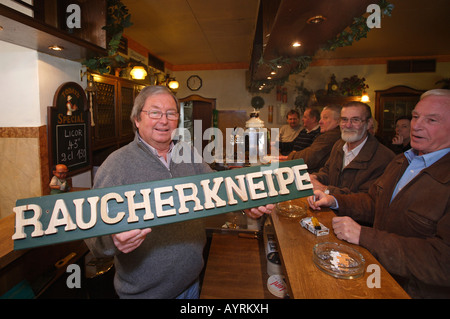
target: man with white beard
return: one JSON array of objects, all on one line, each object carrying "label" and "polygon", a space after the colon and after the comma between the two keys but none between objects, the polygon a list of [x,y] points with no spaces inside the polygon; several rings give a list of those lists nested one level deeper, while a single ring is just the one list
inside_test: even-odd
[{"label": "man with white beard", "polygon": [[310,175],[314,190],[321,190],[328,194],[339,194],[362,192],[367,192],[370,186],[383,172],[388,163],[394,158],[395,154],[385,146],[379,143],[377,139],[367,131],[373,121],[370,108],[367,104],[360,102],[349,102],[342,107],[340,120],[341,138],[334,145],[329,158],[325,165],[316,173]]}]

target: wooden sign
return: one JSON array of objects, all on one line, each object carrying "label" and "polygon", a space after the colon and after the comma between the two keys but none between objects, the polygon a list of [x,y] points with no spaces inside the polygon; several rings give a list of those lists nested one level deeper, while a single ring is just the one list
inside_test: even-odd
[{"label": "wooden sign", "polygon": [[61,85],[56,92],[54,98],[54,105],[48,108],[48,129],[50,176],[52,176],[53,166],[57,164],[65,164],[68,168],[71,176],[72,175],[91,169],[91,152],[90,143],[91,139],[90,130],[90,116],[86,95],[82,87],[76,83],[72,82],[68,82]]},{"label": "wooden sign", "polygon": [[18,200],[14,208],[15,218],[14,249],[21,249],[58,243],[117,233],[134,229],[151,227],[221,214],[312,195],[312,187],[306,165],[301,158],[297,160],[277,163],[270,165],[258,166],[144,183],[61,194]]}]

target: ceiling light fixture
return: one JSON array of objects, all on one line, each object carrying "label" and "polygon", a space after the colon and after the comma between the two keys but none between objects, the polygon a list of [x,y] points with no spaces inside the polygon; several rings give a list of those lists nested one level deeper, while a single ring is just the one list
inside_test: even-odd
[{"label": "ceiling light fixture", "polygon": [[56,45],[51,45],[53,46],[49,46],[48,48],[54,51],[60,51],[64,50],[64,47]]},{"label": "ceiling light fixture", "polygon": [[301,43],[299,42],[295,42],[291,45],[294,47],[300,47],[301,45]]},{"label": "ceiling light fixture", "polygon": [[325,17],[321,15],[317,15],[317,16],[312,17],[307,20],[307,23],[310,24],[318,24],[325,21],[326,19]]}]

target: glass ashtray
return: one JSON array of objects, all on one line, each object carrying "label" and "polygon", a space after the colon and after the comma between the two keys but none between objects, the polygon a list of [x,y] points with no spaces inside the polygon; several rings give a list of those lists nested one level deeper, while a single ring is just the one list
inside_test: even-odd
[{"label": "glass ashtray", "polygon": [[307,216],[307,204],[302,202],[299,202],[295,204],[290,200],[289,201],[281,202],[276,204],[275,206],[277,214],[283,217],[295,219],[299,219],[303,218]]},{"label": "glass ashtray", "polygon": [[348,279],[360,278],[364,273],[365,269],[365,259],[358,251],[348,246],[342,244],[327,242],[315,244],[313,251],[313,262],[319,269],[332,276],[337,278]]}]

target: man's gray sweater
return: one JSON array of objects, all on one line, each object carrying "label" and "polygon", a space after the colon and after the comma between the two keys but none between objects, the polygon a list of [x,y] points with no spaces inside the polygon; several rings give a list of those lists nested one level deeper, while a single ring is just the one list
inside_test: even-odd
[{"label": "man's gray sweater", "polygon": [[[203,250],[206,238],[202,220],[197,219],[189,221],[153,227],[142,244],[135,250],[127,254],[119,252],[113,242],[111,236],[105,236],[84,240],[96,257],[114,256],[115,260],[116,273],[114,281],[116,291],[121,298],[173,298],[185,290],[198,278],[203,266]],[[177,177],[189,176],[211,172],[210,167],[205,163],[176,163],[181,142],[176,145],[172,152],[172,159],[169,169],[139,140],[136,133],[134,141],[111,154],[104,162],[95,174],[94,188],[101,188],[140,183]],[[193,151],[190,147],[192,157]]]}]

